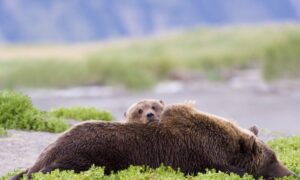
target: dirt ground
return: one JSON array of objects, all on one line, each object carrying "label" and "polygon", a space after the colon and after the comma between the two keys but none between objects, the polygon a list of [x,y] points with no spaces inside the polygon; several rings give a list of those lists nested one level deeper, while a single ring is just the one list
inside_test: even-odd
[{"label": "dirt ground", "polygon": [[[299,83],[278,84],[270,86],[265,84],[255,77],[250,78],[237,78],[233,79],[227,83],[213,83],[204,81],[180,82],[171,82],[163,83],[148,91],[144,92],[129,92],[118,88],[118,90],[107,87],[101,87],[79,88],[64,90],[23,90],[32,97],[34,105],[42,109],[47,110],[57,107],[82,106],[92,106],[108,110],[112,112],[116,120],[121,121],[123,118],[123,114],[131,104],[141,99],[150,98],[161,99],[168,103],[182,102],[186,100],[195,100],[198,109],[234,120],[241,126],[246,128],[256,124],[260,129],[259,135],[262,139],[267,140],[278,137],[300,134],[300,88]],[[9,130],[9,136],[0,138],[0,177],[8,172],[18,168],[26,168],[33,164],[38,155],[45,146],[56,139],[59,134],[55,134],[40,132],[27,132],[23,131]]]}]

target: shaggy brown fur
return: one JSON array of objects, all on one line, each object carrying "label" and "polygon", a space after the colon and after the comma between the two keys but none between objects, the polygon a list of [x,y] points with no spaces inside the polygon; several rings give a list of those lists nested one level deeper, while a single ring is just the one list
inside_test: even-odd
[{"label": "shaggy brown fur", "polygon": [[178,130],[178,136],[182,135],[189,137],[187,142],[191,143],[198,148],[197,154],[200,154],[198,161],[203,163],[204,167],[214,168],[216,169],[240,172],[246,172],[255,176],[256,177],[262,176],[266,178],[273,177],[282,177],[291,175],[295,175],[279,162],[275,154],[264,142],[257,138],[258,130],[256,126],[249,127],[249,130],[243,129],[232,122],[220,117],[201,112],[190,106],[182,105],[172,105],[167,107],[163,113],[161,123]]},{"label": "shaggy brown fur", "polygon": [[150,99],[145,99],[133,104],[124,114],[124,115],[126,119],[126,123],[145,123],[143,124],[153,121],[159,122],[161,114],[165,106],[163,101],[162,100]]},{"label": "shaggy brown fur", "polygon": [[[126,118],[125,122],[128,123],[143,123],[154,122],[152,121],[158,122],[161,120],[160,118],[163,111],[165,107],[165,103],[161,100],[155,99],[145,99],[137,102],[130,106],[128,109],[124,114],[125,118]],[[194,109],[196,102],[192,100],[188,100],[183,103],[185,106],[189,106]],[[254,134],[256,135],[258,134],[258,130],[256,126],[251,126],[248,130]],[[225,120],[222,118],[218,118],[223,120]]]},{"label": "shaggy brown fur", "polygon": [[274,177],[280,177],[293,174],[277,160],[274,152],[269,148],[252,133],[245,132],[234,124],[230,122],[221,120],[216,117],[199,112],[190,106],[182,105],[174,105],[166,107],[162,114],[161,123],[152,122],[144,124],[140,123],[134,123],[122,124],[118,123],[86,122],[76,126],[64,134],[46,148],[39,157],[36,163],[24,173],[29,177],[32,173],[39,172],[45,173],[57,169],[64,170],[71,169],[77,172],[83,171],[89,169],[93,163],[97,166],[105,166],[105,174],[127,168],[130,165],[148,165],[149,167],[156,168],[162,163],[175,169],[179,168],[187,174],[194,174],[198,172],[202,172],[207,168],[213,168],[227,172],[234,172],[240,174],[247,172],[255,176]]}]

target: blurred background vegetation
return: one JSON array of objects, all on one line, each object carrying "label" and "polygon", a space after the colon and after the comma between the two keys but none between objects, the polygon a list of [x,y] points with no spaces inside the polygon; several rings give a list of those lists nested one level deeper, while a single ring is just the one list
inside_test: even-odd
[{"label": "blurred background vegetation", "polygon": [[233,70],[252,68],[260,68],[265,80],[270,81],[285,78],[292,78],[299,77],[300,19],[300,2],[293,0],[264,0],[225,1],[215,0],[170,0],[162,2],[158,0],[125,0],[121,2],[113,0],[89,1],[78,0],[71,2],[49,1],[41,1],[37,2],[33,0],[23,1],[13,0],[9,1],[0,1],[0,88],[39,87],[62,87],[100,85],[113,85],[124,86],[131,89],[144,89],[150,87],[163,80],[174,78],[174,74],[183,70],[200,72],[208,80],[226,80]]},{"label": "blurred background vegetation", "polygon": [[[86,44],[74,46],[70,45],[58,48],[53,45],[45,46],[24,45],[0,48],[4,52],[0,56],[0,84],[2,88],[6,87],[64,87],[88,85],[101,85],[105,84],[114,85],[121,84],[129,88],[149,88],[159,81],[172,78],[172,73],[179,70],[201,71],[208,80],[226,80],[226,75],[236,69],[261,68],[264,78],[269,81],[284,78],[295,78],[300,76],[300,26],[295,24],[270,24],[268,25],[251,25],[211,28],[196,28],[184,33],[176,33],[159,37],[130,40],[124,40],[120,42]],[[31,52],[37,52],[35,56]]]}]

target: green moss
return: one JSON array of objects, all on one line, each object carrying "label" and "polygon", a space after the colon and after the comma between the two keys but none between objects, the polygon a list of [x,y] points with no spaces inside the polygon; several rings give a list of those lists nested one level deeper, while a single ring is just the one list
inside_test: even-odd
[{"label": "green moss", "polygon": [[63,118],[79,120],[97,120],[110,121],[112,120],[112,116],[111,113],[107,112],[108,111],[99,110],[93,107],[88,107],[90,108],[84,107],[73,107],[69,108],[60,108],[51,110],[50,113],[54,116],[59,118]]}]

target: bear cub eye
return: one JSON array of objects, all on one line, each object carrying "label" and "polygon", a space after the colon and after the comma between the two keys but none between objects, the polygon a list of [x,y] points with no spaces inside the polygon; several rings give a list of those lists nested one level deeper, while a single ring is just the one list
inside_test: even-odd
[{"label": "bear cub eye", "polygon": [[152,106],[152,109],[155,110],[157,108],[154,106]]},{"label": "bear cub eye", "polygon": [[138,111],[139,114],[142,114],[143,112],[142,108],[141,110],[140,108]]}]

